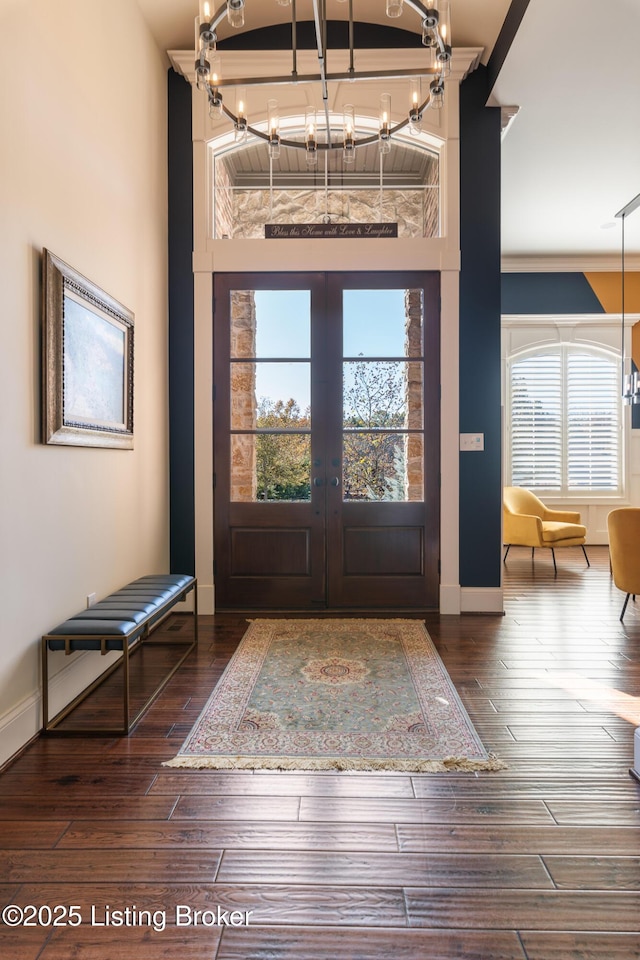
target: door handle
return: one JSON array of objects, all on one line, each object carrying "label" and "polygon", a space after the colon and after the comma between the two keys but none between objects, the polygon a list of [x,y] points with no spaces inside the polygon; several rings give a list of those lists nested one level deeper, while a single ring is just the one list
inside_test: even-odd
[{"label": "door handle", "polygon": [[315,477],[313,481],[315,487],[320,487],[323,485],[324,481],[322,477]]},{"label": "door handle", "polygon": [[329,482],[330,482],[330,485],[334,487],[338,487],[340,484],[340,479],[336,476],[337,477],[332,477]]}]

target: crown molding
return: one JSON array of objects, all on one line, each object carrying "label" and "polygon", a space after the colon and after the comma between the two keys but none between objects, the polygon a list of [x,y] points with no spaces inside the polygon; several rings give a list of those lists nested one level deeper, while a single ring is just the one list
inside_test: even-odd
[{"label": "crown molding", "polygon": [[501,116],[501,136],[503,140],[520,110],[520,106],[516,105],[506,105],[504,106],[500,106]]},{"label": "crown molding", "polygon": [[[546,326],[560,327],[589,326],[599,327],[612,325],[620,328],[622,319],[621,314],[592,314],[504,314],[501,318],[501,324],[503,328],[512,328],[527,326],[539,327]],[[640,320],[640,314],[625,314],[625,325],[631,326]]]},{"label": "crown molding", "polygon": [[[503,256],[501,260],[501,272],[506,273],[534,273],[573,272],[577,273],[592,272],[619,272],[621,268],[621,259],[619,255],[554,256],[528,257],[517,257]],[[625,270],[640,271],[640,254],[625,254]]]}]

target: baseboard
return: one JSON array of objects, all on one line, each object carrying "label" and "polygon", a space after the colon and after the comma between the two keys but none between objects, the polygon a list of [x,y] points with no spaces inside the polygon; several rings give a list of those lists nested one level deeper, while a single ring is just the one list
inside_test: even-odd
[{"label": "baseboard", "polygon": [[[52,716],[70,702],[117,659],[122,654],[115,651],[102,657],[88,652],[73,655],[73,661],[62,667],[52,678],[49,685],[50,705],[50,712]],[[0,768],[16,754],[42,730],[41,694],[38,689],[0,717]],[[50,654],[50,666],[54,666],[57,658],[65,658],[64,653]]]},{"label": "baseboard", "polygon": [[489,588],[473,587],[460,587],[460,613],[485,613],[504,614],[503,588],[499,587]]},{"label": "baseboard", "polygon": [[440,584],[440,607],[439,611],[441,615],[459,615],[461,611],[461,589],[459,584]]},{"label": "baseboard", "polygon": [[198,612],[202,615],[211,615],[215,613],[215,590],[214,585],[202,585],[198,584]]},{"label": "baseboard", "polygon": [[16,755],[41,729],[41,698],[39,693],[34,693],[23,700],[0,718],[0,767],[2,767]]}]

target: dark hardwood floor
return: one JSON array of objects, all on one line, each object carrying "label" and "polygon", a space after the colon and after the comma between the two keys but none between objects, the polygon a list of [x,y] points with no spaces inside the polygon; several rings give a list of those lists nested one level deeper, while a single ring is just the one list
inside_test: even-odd
[{"label": "dark hardwood floor", "polygon": [[[506,616],[426,617],[428,628],[484,743],[509,763],[500,773],[430,775],[181,771],[160,766],[176,753],[247,626],[243,616],[202,617],[200,645],[128,738],[42,737],[0,775],[0,900],[7,905],[44,907],[29,926],[12,928],[0,921],[0,956],[12,960],[330,960],[571,960],[628,960],[640,956],[640,785],[630,777],[634,728],[640,724],[640,604],[630,603],[624,626],[618,620],[623,598],[610,580],[606,548],[590,548],[590,569],[578,549],[557,551],[558,577],[546,552],[512,548],[505,568]],[[248,926],[194,926],[194,911],[218,911],[238,922],[251,910]],[[111,680],[81,710],[101,717],[117,703]],[[190,617],[174,616],[161,628],[167,638],[192,629]],[[155,659],[169,654],[154,648],[133,659],[150,674]],[[158,927],[132,924],[144,910]]]}]

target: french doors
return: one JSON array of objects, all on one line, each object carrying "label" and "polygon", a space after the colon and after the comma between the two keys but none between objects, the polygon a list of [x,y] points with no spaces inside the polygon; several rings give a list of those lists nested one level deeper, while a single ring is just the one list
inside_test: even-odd
[{"label": "french doors", "polygon": [[439,275],[435,273],[221,274],[214,277],[214,544],[216,604],[217,609],[427,609],[437,607],[439,542]]}]

